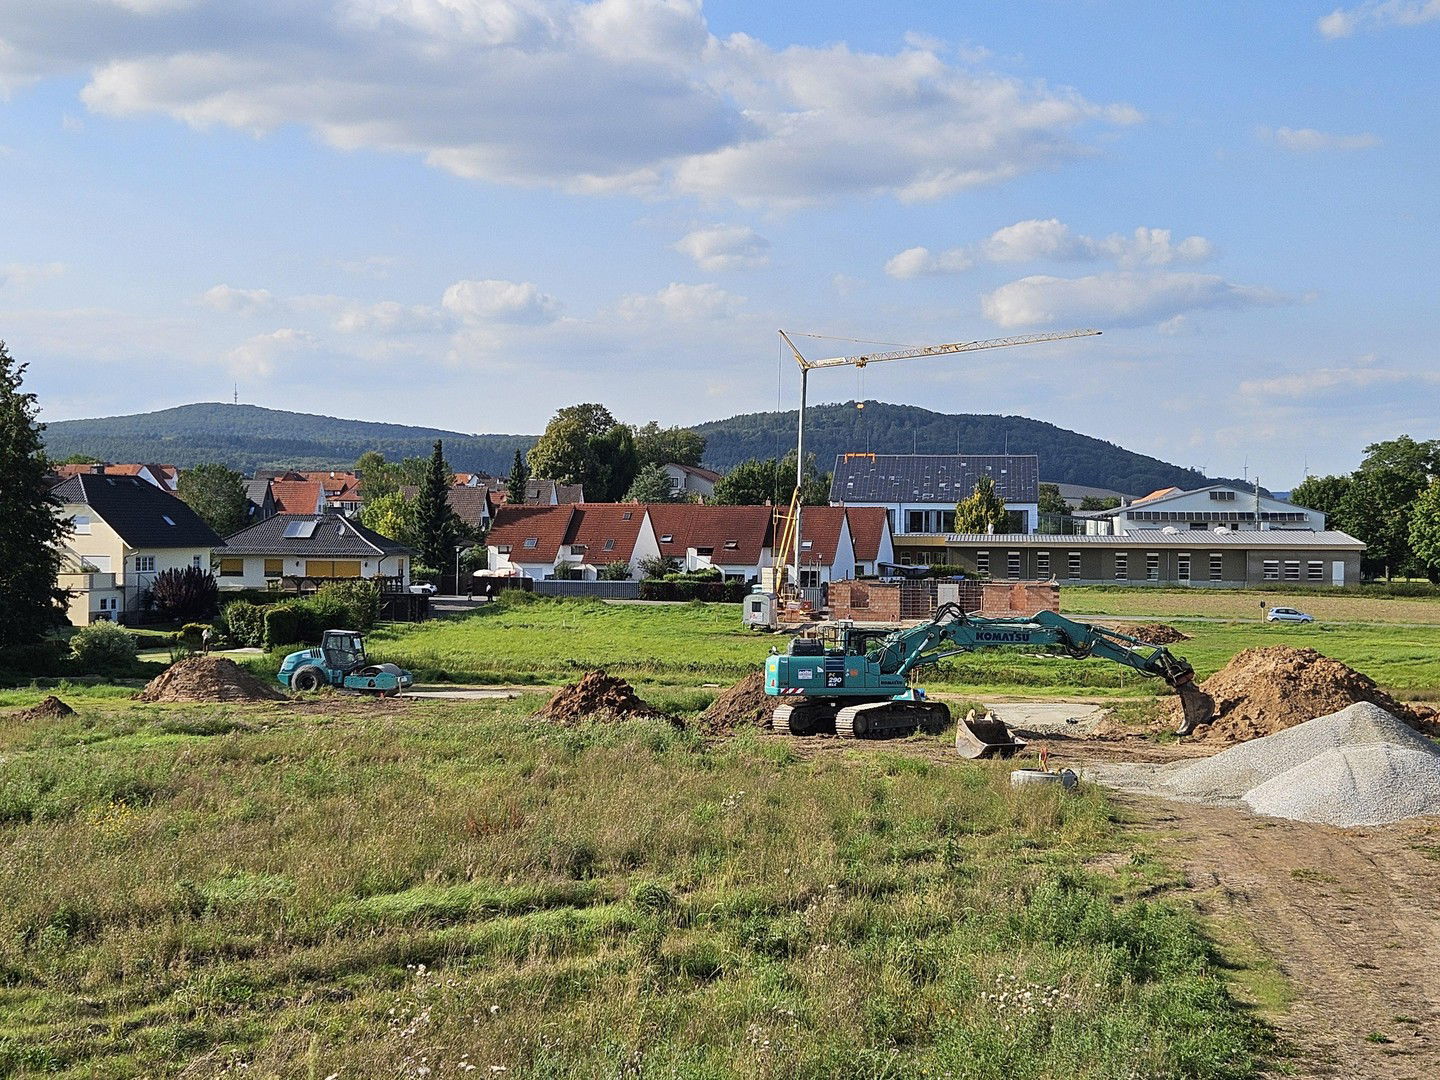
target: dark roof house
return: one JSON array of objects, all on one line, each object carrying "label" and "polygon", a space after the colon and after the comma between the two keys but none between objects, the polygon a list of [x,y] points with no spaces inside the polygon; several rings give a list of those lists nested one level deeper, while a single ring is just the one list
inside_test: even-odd
[{"label": "dark roof house", "polygon": [[285,514],[281,513],[237,532],[225,540],[225,553],[230,556],[259,555],[307,558],[372,558],[376,556],[410,555],[411,549],[364,526],[357,521],[333,514]]},{"label": "dark roof house", "polygon": [[836,504],[933,504],[951,506],[971,494],[981,475],[991,475],[1001,498],[1008,503],[1035,503],[1038,499],[1039,472],[1038,455],[913,455],[845,454],[837,455],[829,501]]},{"label": "dark roof house", "polygon": [[53,493],[61,503],[86,505],[113,530],[127,546],[134,549],[215,548],[223,546],[219,536],[182,500],[138,476],[83,473],[68,478],[54,488]]}]

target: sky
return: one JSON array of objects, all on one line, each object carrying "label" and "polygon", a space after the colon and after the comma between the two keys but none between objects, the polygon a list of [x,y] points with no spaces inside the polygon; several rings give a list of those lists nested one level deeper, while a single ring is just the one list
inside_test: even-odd
[{"label": "sky", "polygon": [[775,330],[830,335],[795,340],[810,357],[864,352],[853,340],[917,346],[1095,326],[1103,336],[814,374],[811,402],[870,398],[952,412],[1026,414],[1216,475],[1250,475],[1275,488],[1356,466],[1366,444],[1403,433],[1436,438],[1440,375],[1440,0],[1183,4],[1081,0],[854,3],[640,0],[0,0],[0,330],[49,420],[116,415],[214,399],[475,432],[538,432],[558,406],[600,400],[624,421],[682,424],[795,405],[799,377]]}]

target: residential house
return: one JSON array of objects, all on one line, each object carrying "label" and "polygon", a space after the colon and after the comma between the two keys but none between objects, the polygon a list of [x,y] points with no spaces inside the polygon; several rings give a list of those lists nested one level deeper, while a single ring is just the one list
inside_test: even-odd
[{"label": "residential house", "polygon": [[[496,504],[492,497],[493,493],[483,486],[461,486],[451,486],[446,491],[446,500],[451,510],[461,522],[471,529],[482,533],[489,527]],[[404,485],[399,489],[406,499],[413,500],[419,497],[420,487],[415,485]]]},{"label": "residential house", "polygon": [[1086,533],[1119,535],[1147,529],[1162,529],[1168,526],[1191,530],[1207,530],[1219,526],[1233,530],[1295,529],[1316,532],[1325,532],[1326,518],[1323,513],[1235,485],[1216,484],[1188,491],[1175,487],[1164,488],[1109,510],[1077,513],[1076,518],[1084,520]]},{"label": "residential house", "polygon": [[[582,484],[560,484],[554,481],[532,478],[526,484],[526,505],[567,505],[585,502]],[[481,477],[477,484],[491,493],[493,505],[508,503],[508,482],[503,478]]]},{"label": "residential house", "polygon": [[246,528],[228,538],[219,563],[218,580],[221,588],[279,588],[310,589],[331,580],[370,579],[391,590],[408,587],[412,550],[342,515],[322,512],[299,514],[281,513]]},{"label": "residential house", "polygon": [[253,479],[246,482],[247,502],[246,514],[248,523],[252,524],[272,517],[277,511],[270,479]]},{"label": "residential house", "polygon": [[803,588],[818,588],[834,580],[849,579],[855,576],[855,558],[853,541],[847,516],[847,508],[842,506],[807,506],[802,508],[800,518],[799,586]]},{"label": "residential house", "polygon": [[535,580],[565,577],[596,581],[602,569],[617,562],[629,565],[631,578],[640,578],[639,563],[660,553],[645,504],[582,503],[551,506],[499,506],[487,537],[490,569],[495,573],[529,577]]},{"label": "residential house", "polygon": [[891,534],[943,534],[953,531],[955,504],[972,494],[981,476],[990,476],[1011,517],[1014,532],[1029,533],[1038,525],[1039,464],[1037,455],[896,455],[851,453],[837,456],[829,499],[831,505],[883,507],[889,515]]},{"label": "residential house", "polygon": [[672,489],[679,495],[693,496],[702,500],[710,498],[713,494],[715,484],[722,478],[720,473],[702,467],[685,465],[677,463],[667,463],[663,467],[672,484]]},{"label": "residential house", "polygon": [[758,580],[763,569],[772,565],[774,541],[773,508],[766,506],[720,506],[677,503],[673,504],[650,504],[649,511],[661,554],[671,559],[683,570],[692,571],[708,567],[717,567],[728,580]]},{"label": "residential house", "polygon": [[56,465],[53,471],[63,479],[85,474],[137,477],[159,488],[173,493],[178,490],[179,471],[174,465],[151,464],[118,464],[98,463]]},{"label": "residential house", "polygon": [[845,510],[855,558],[854,577],[879,575],[881,564],[893,564],[895,560],[893,542],[888,513],[881,507],[847,506]]},{"label": "residential house", "polygon": [[[137,476],[84,473],[68,478],[53,489],[63,515],[71,521],[67,558],[73,588],[98,590],[97,596],[76,596],[70,610],[88,623],[95,613],[104,610],[107,618],[124,621],[144,609],[148,591],[156,576],[165,570],[192,567],[210,570],[213,552],[224,545],[214,531],[185,503],[161,487]],[[96,607],[101,594],[108,600],[118,600],[118,606]]]},{"label": "residential house", "polygon": [[281,477],[269,480],[275,514],[312,514],[323,513],[327,508],[327,501],[324,487],[321,483],[301,478],[289,479]]}]

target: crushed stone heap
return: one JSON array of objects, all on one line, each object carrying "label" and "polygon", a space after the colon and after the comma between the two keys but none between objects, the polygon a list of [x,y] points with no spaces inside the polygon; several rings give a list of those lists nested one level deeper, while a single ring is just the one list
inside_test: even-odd
[{"label": "crushed stone heap", "polygon": [[778,699],[764,694],[764,674],[758,669],[718,696],[700,717],[700,725],[705,734],[718,736],[731,735],[745,728],[768,730],[772,725],[772,717]]},{"label": "crushed stone heap", "polygon": [[286,696],[278,687],[267,684],[227,657],[207,656],[192,656],[176,662],[149,683],[136,697],[145,702],[213,703],[218,702],[257,702],[286,700]]},{"label": "crushed stone heap", "polygon": [[682,719],[661,712],[642,700],[628,682],[598,669],[587,672],[579,681],[562,687],[543,708],[535,714],[535,718],[570,726],[587,721],[615,721],[631,719],[662,719],[678,729],[684,726]]},{"label": "crushed stone heap", "polygon": [[1158,793],[1212,803],[1241,801],[1260,814],[1345,827],[1386,824],[1417,816],[1440,814],[1440,749],[1381,707],[1369,702],[1358,702],[1338,711],[1228,749],[1209,758],[1165,768],[1153,774]]},{"label": "crushed stone heap", "polygon": [[[1369,677],[1313,649],[1284,646],[1266,646],[1242,650],[1227,665],[1200,685],[1215,700],[1216,722],[1198,729],[1193,737],[1223,741],[1240,741],[1267,736],[1359,702],[1370,702],[1407,723],[1419,722],[1409,709],[1384,692]],[[1180,718],[1179,701],[1172,703],[1175,722]]]}]

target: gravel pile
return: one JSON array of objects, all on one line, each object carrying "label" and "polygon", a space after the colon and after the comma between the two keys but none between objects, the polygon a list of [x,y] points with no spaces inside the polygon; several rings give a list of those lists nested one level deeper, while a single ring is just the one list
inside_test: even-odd
[{"label": "gravel pile", "polygon": [[1242,803],[1265,815],[1346,827],[1389,823],[1416,816],[1440,814],[1440,749],[1380,706],[1362,701],[1331,713],[1228,749],[1208,759],[1147,770],[1143,765],[1096,769],[1094,778],[1104,783],[1168,797],[1222,804]]}]

